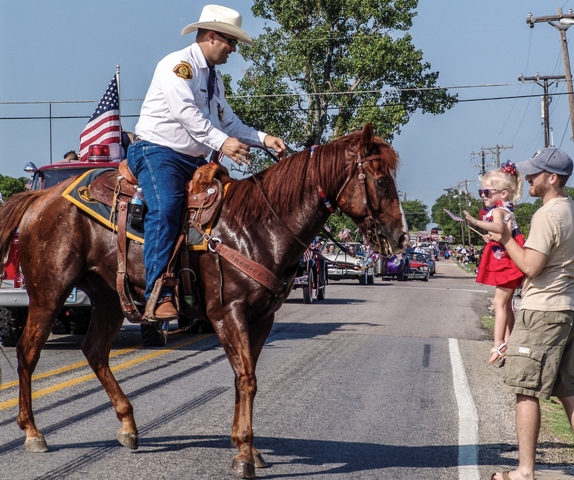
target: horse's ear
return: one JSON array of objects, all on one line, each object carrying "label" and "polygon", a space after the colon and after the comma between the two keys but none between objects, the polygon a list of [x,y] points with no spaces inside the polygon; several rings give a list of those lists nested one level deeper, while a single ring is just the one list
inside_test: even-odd
[{"label": "horse's ear", "polygon": [[363,132],[363,146],[366,151],[370,150],[373,144],[375,136],[374,130],[372,124],[373,123],[369,123],[364,127]]}]

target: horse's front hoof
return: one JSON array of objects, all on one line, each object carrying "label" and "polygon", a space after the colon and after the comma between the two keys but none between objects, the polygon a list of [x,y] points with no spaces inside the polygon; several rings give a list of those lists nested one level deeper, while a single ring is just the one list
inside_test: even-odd
[{"label": "horse's front hoof", "polygon": [[252,479],[256,478],[255,473],[255,466],[251,463],[250,463],[234,458],[232,462],[232,468],[237,474],[243,478]]},{"label": "horse's front hoof", "polygon": [[35,453],[43,453],[48,452],[47,444],[43,436],[39,437],[33,437],[25,441],[25,446],[26,452]]},{"label": "horse's front hoof", "polygon": [[131,449],[136,450],[137,450],[139,445],[138,440],[138,436],[137,434],[133,434],[118,432],[117,437],[118,441],[123,445]]},{"label": "horse's front hoof", "polygon": [[255,468],[267,468],[268,466],[261,454],[260,452],[254,450],[253,454],[255,462]]}]

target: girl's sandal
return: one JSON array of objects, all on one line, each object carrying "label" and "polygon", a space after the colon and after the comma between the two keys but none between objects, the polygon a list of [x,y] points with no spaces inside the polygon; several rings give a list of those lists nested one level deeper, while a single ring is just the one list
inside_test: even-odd
[{"label": "girl's sandal", "polygon": [[491,359],[493,354],[496,354],[496,357],[493,359],[488,361],[487,365],[495,365],[501,367],[504,365],[506,357],[506,343],[503,343],[496,348],[492,348],[490,352],[491,354]]}]

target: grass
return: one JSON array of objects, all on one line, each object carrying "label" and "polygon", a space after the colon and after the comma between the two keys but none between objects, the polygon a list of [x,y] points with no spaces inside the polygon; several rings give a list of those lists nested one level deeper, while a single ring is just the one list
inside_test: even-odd
[{"label": "grass", "polygon": [[[561,403],[552,397],[550,400],[540,400],[541,418],[541,430],[555,437],[560,441],[571,445],[574,444],[574,434]],[[492,333],[494,328],[494,316],[482,316],[481,321],[483,328]]]},{"label": "grass", "polygon": [[475,272],[476,264],[474,263],[469,263],[465,264],[463,263],[457,262],[463,269],[470,273],[474,273]]}]

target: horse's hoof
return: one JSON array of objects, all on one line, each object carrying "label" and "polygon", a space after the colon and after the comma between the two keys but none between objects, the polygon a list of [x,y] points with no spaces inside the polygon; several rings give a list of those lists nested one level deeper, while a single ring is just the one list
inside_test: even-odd
[{"label": "horse's hoof", "polygon": [[125,433],[118,432],[117,437],[118,441],[123,445],[131,449],[136,450],[137,450],[139,445],[138,440],[138,436],[137,434],[133,434]]},{"label": "horse's hoof", "polygon": [[263,458],[260,452],[254,452],[253,454],[255,462],[255,468],[267,468],[268,466],[264,459]]},{"label": "horse's hoof", "polygon": [[39,437],[33,437],[25,441],[25,446],[26,452],[35,453],[43,453],[48,452],[48,448],[45,440],[43,436]]},{"label": "horse's hoof", "polygon": [[232,462],[232,467],[235,472],[243,478],[252,479],[256,478],[255,473],[255,467],[253,464],[234,458]]}]

